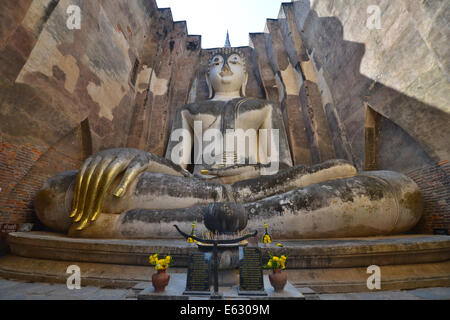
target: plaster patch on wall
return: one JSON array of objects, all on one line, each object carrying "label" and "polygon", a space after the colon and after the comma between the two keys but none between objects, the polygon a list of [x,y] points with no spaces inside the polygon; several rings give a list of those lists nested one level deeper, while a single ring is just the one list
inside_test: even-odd
[{"label": "plaster patch on wall", "polygon": [[87,90],[92,100],[96,102],[100,106],[99,117],[103,117],[111,121],[113,120],[113,110],[126,94],[122,87],[118,82],[110,80],[104,74],[99,77],[104,80],[102,80],[102,84],[99,86],[91,82],[88,85]]},{"label": "plaster patch on wall", "polygon": [[26,83],[25,77],[28,74],[36,72],[40,72],[50,78],[53,78],[53,67],[55,66],[62,70],[65,74],[65,81],[64,85],[65,89],[71,93],[73,93],[75,89],[80,75],[80,71],[77,64],[77,60],[73,56],[69,55],[64,56],[57,48],[58,44],[51,34],[45,30],[42,32],[38,42],[16,80],[17,83]]},{"label": "plaster patch on wall", "polygon": [[157,77],[156,73],[154,73],[152,77],[150,87],[150,91],[156,96],[162,96],[166,94],[168,90],[168,86],[169,82],[167,79]]},{"label": "plaster patch on wall", "polygon": [[287,96],[288,95],[299,95],[299,93],[301,86],[302,82],[299,73],[295,70],[291,64],[288,64],[288,67],[284,70],[280,70],[286,89]]},{"label": "plaster patch on wall", "polygon": [[302,69],[305,75],[306,80],[308,80],[312,82],[317,83],[317,78],[316,74],[312,61],[312,54],[311,57],[309,61],[306,61],[301,63]]},{"label": "plaster patch on wall", "polygon": [[149,82],[153,71],[152,68],[151,68],[146,65],[144,65],[137,75],[137,80],[136,84],[137,92],[139,93],[143,93],[148,87]]}]

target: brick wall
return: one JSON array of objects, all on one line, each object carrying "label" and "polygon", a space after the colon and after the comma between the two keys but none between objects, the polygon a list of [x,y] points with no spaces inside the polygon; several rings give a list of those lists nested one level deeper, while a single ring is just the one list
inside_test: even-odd
[{"label": "brick wall", "polygon": [[21,145],[16,145],[4,142],[0,146],[0,228],[2,235],[0,241],[4,241],[7,233],[16,231],[23,223],[38,223],[34,213],[33,201],[37,192],[45,181],[50,177],[56,173],[71,170],[76,170],[81,165],[82,161],[81,156],[68,154],[62,148],[52,147],[46,151],[41,147],[29,144]]},{"label": "brick wall", "polygon": [[[0,146],[0,213],[0,224],[5,224],[9,223],[12,215],[15,220],[28,220],[24,215],[19,218],[16,213],[20,211],[29,212],[29,189],[33,187],[33,181],[30,181],[29,187],[18,190],[16,188],[18,182],[24,179],[30,169],[36,161],[40,158],[44,151],[38,147],[30,144],[19,146],[4,142]],[[12,193],[13,189],[16,192]]]},{"label": "brick wall", "polygon": [[421,168],[408,171],[405,174],[411,178],[417,183],[421,190],[425,205],[423,217],[413,231],[423,233],[431,233],[436,229],[443,229],[448,231],[450,223],[450,180],[449,176],[450,170],[450,165],[448,161],[444,161],[439,164],[434,166],[425,166]]}]

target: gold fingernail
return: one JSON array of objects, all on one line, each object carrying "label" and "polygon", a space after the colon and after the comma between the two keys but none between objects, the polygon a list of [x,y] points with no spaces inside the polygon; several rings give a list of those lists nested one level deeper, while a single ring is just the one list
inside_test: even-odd
[{"label": "gold fingernail", "polygon": [[209,170],[201,170],[201,174],[206,175],[210,174],[209,173]]},{"label": "gold fingernail", "polygon": [[101,212],[95,212],[91,219],[91,223],[92,222],[96,221],[100,213]]},{"label": "gold fingernail", "polygon": [[124,192],[124,188],[119,188],[114,194],[115,197],[120,197],[122,196]]},{"label": "gold fingernail", "polygon": [[78,232],[79,231],[83,230],[86,226],[88,221],[87,220],[83,220],[83,221],[79,227],[77,227]]},{"label": "gold fingernail", "polygon": [[81,213],[79,216],[75,217],[74,222],[78,222],[82,220],[81,219],[83,218],[83,216]]},{"label": "gold fingernail", "polygon": [[71,218],[75,217],[77,212],[77,210],[75,209],[73,210],[72,210],[71,214],[68,216]]}]

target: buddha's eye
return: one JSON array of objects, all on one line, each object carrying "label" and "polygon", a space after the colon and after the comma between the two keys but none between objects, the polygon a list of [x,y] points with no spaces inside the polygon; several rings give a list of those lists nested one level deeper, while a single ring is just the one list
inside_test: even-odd
[{"label": "buddha's eye", "polygon": [[218,57],[217,57],[213,59],[213,63],[212,64],[216,66],[220,66],[220,65],[222,62],[220,58]]},{"label": "buddha's eye", "polygon": [[232,57],[231,57],[229,61],[229,63],[234,64],[238,64],[240,63],[240,59],[236,56]]}]

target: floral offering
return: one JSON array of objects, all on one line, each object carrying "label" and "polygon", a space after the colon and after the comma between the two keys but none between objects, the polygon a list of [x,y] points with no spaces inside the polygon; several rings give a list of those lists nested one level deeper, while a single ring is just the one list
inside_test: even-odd
[{"label": "floral offering", "polygon": [[169,266],[170,262],[171,264],[172,259],[170,255],[167,256],[163,259],[159,259],[158,254],[154,254],[150,256],[149,259],[150,264],[154,265],[156,270],[166,270]]},{"label": "floral offering", "polygon": [[280,269],[282,270],[286,269],[286,264],[287,258],[284,254],[280,257],[275,256],[271,255],[270,258],[270,259],[265,267],[267,269]]},{"label": "floral offering", "polygon": [[264,224],[265,232],[262,240],[264,244],[268,244],[272,243],[272,239],[268,232],[268,225],[266,221]]},{"label": "floral offering", "polygon": [[190,236],[187,240],[187,243],[196,243],[197,241],[191,238],[192,237],[196,237],[195,232],[196,223],[195,220],[192,224],[192,230],[190,235],[191,237]]}]

